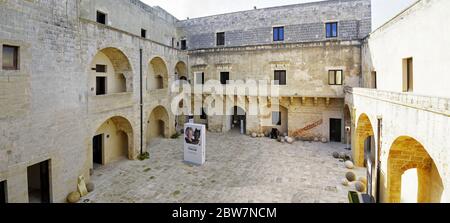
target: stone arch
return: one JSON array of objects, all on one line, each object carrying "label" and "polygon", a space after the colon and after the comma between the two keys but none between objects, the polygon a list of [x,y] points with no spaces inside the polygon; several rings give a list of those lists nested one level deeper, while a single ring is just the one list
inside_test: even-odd
[{"label": "stone arch", "polygon": [[149,63],[148,70],[149,70],[147,78],[147,89],[150,90],[164,89],[168,88],[168,69],[165,61],[160,57],[154,57]]},{"label": "stone arch", "polygon": [[129,120],[121,116],[115,116],[108,119],[101,124],[96,130],[92,137],[93,142],[91,148],[93,156],[93,161],[95,161],[96,145],[99,145],[95,141],[99,139],[101,140],[101,150],[101,164],[105,165],[112,162],[116,161],[122,157],[126,157],[129,159],[134,159],[135,155],[134,144],[134,135],[132,126]]},{"label": "stone arch", "polygon": [[186,63],[182,62],[184,61],[180,61],[176,64],[175,69],[175,75],[178,81],[179,80],[188,80],[187,72],[187,68]]},{"label": "stone arch", "polygon": [[[359,117],[357,124],[356,131],[356,139],[353,151],[353,157],[355,164],[360,167],[364,167],[366,163],[368,155],[373,155],[375,151],[374,132],[371,122],[368,116],[363,113]],[[372,161],[376,160],[372,156]],[[368,154],[367,152],[372,152]]]},{"label": "stone arch", "polygon": [[411,183],[418,183],[417,203],[437,203],[441,202],[441,198],[443,191],[443,183],[439,172],[433,160],[425,148],[420,142],[413,138],[408,136],[401,136],[395,140],[391,146],[388,159],[388,201],[392,203],[400,203],[402,193],[401,189],[402,185],[402,175],[407,171],[413,169],[417,169],[417,176],[418,182],[408,182]]},{"label": "stone arch", "polygon": [[[353,120],[352,121],[351,111],[349,105],[345,104],[344,109],[344,135],[345,143],[350,144],[351,144],[352,137],[352,133],[353,125],[352,126]],[[350,131],[347,131],[347,128],[350,128]]]},{"label": "stone arch", "polygon": [[89,88],[91,91],[91,95],[102,94],[100,88],[104,88],[106,94],[110,94],[128,92],[132,92],[133,88],[133,74],[132,67],[128,58],[121,50],[112,47],[108,47],[98,51],[91,61],[89,69],[90,74],[89,79]]},{"label": "stone arch", "polygon": [[148,120],[147,135],[148,142],[155,138],[161,137],[165,138],[169,137],[170,132],[169,134],[170,129],[169,124],[169,116],[167,110],[162,106],[156,106],[152,111],[150,115]]},{"label": "stone arch", "polygon": [[238,105],[232,107],[230,112],[231,116],[229,122],[230,120],[230,128],[231,130],[236,129],[240,131],[242,130],[241,134],[246,134],[247,130],[247,116],[246,109],[245,109]]}]

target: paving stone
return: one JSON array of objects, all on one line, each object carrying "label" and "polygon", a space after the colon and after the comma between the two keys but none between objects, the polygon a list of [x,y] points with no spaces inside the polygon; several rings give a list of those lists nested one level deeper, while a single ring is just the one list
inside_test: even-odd
[{"label": "paving stone", "polygon": [[[147,148],[151,153],[150,159],[143,161],[121,160],[106,166],[96,169],[92,179],[97,189],[82,199],[94,203],[113,203],[117,202],[134,203],[165,203],[169,202],[200,203],[227,202],[236,203],[260,203],[264,202],[285,203],[344,203],[348,202],[347,194],[350,187],[346,188],[340,185],[348,170],[329,154],[335,151],[344,152],[345,145],[337,143],[299,143],[292,145],[283,145],[267,138],[259,138],[255,139],[235,133],[222,134],[218,133],[207,133],[207,162],[203,167],[188,166],[181,159],[183,155],[183,139],[158,139]],[[358,177],[365,175],[365,168],[356,168],[354,171]],[[149,168],[149,171],[141,171]]]}]

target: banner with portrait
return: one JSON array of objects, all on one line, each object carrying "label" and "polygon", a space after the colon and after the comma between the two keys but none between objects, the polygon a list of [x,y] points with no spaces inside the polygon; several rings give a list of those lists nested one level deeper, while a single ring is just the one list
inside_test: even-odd
[{"label": "banner with portrait", "polygon": [[186,123],[184,127],[184,161],[190,163],[198,165],[202,165],[205,163],[206,147],[206,129],[205,125],[189,123]]}]

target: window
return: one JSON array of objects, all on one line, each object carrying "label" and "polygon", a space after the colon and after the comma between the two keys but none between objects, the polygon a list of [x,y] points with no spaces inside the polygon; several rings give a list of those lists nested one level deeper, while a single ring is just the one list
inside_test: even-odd
[{"label": "window", "polygon": [[96,95],[105,95],[106,93],[106,77],[96,77]]},{"label": "window", "polygon": [[105,65],[97,64],[95,69],[97,73],[106,73],[107,71],[107,66]]},{"label": "window", "polygon": [[184,38],[182,41],[181,39],[181,50],[186,50],[187,48],[187,42]]},{"label": "window", "polygon": [[145,29],[141,29],[141,36],[142,38],[146,38],[147,37],[146,33],[147,35],[147,31]]},{"label": "window", "polygon": [[174,49],[175,45],[175,38],[172,37],[171,42],[171,47],[173,47]]},{"label": "window", "polygon": [[330,70],[328,76],[329,74],[329,85],[343,85],[343,71],[341,70]]},{"label": "window", "polygon": [[2,54],[3,52],[2,61],[2,68],[5,70],[19,70],[19,47],[15,46],[3,45],[2,49],[3,47]]},{"label": "window", "polygon": [[282,122],[281,121],[281,112],[272,112],[272,124],[275,126],[281,126]]},{"label": "window", "polygon": [[207,115],[204,108],[202,108],[201,113],[202,111],[200,118],[200,119],[205,120],[207,119]]},{"label": "window", "polygon": [[203,85],[204,83],[204,74],[203,72],[199,72],[198,74],[197,72],[195,77],[196,79],[195,83],[198,85]]},{"label": "window", "polygon": [[106,24],[107,20],[107,15],[105,13],[98,11],[97,12],[97,22],[103,24],[107,25]]},{"label": "window", "polygon": [[407,59],[403,59],[403,91],[406,92],[413,92],[413,58],[405,58]]},{"label": "window", "polygon": [[338,24],[337,22],[333,22],[331,23],[326,23],[326,38],[331,38],[338,37]]},{"label": "window", "polygon": [[273,30],[273,41],[284,41],[284,27],[274,27]]},{"label": "window", "polygon": [[2,181],[1,183],[0,181],[0,204],[6,204],[7,202],[7,194],[6,189],[7,189],[6,185],[6,181]]},{"label": "window", "polygon": [[287,84],[286,77],[286,71],[284,70],[277,70],[279,71],[274,71],[274,77],[275,85],[285,85]]},{"label": "window", "polygon": [[225,44],[225,33],[223,32],[219,32],[221,33],[217,33],[216,35],[217,43],[216,41],[217,45],[218,46],[224,46]]},{"label": "window", "polygon": [[375,71],[374,70],[371,74],[372,88],[377,89],[377,72]]},{"label": "window", "polygon": [[229,72],[221,72],[220,75],[220,80],[222,85],[226,85],[228,83],[229,79]]}]

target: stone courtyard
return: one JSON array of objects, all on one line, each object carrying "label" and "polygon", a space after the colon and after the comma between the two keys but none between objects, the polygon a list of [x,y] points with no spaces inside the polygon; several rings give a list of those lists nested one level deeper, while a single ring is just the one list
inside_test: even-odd
[{"label": "stone courtyard", "polygon": [[[164,203],[168,202],[197,203],[225,202],[230,203],[264,203],[268,202],[289,203],[348,203],[347,195],[352,186],[344,187],[341,183],[347,171],[342,162],[332,157],[332,152],[347,152],[343,143],[321,143],[297,141],[293,144],[283,144],[268,138],[254,138],[236,133],[219,134],[213,133],[207,133],[207,163],[201,167],[189,165],[183,162],[183,139],[157,139],[150,146],[150,159],[143,161],[120,160],[109,165],[95,169],[92,179],[96,189],[87,196],[82,198],[80,202],[90,203],[129,203]],[[353,170],[358,177],[365,176],[365,169],[361,168]]]}]

